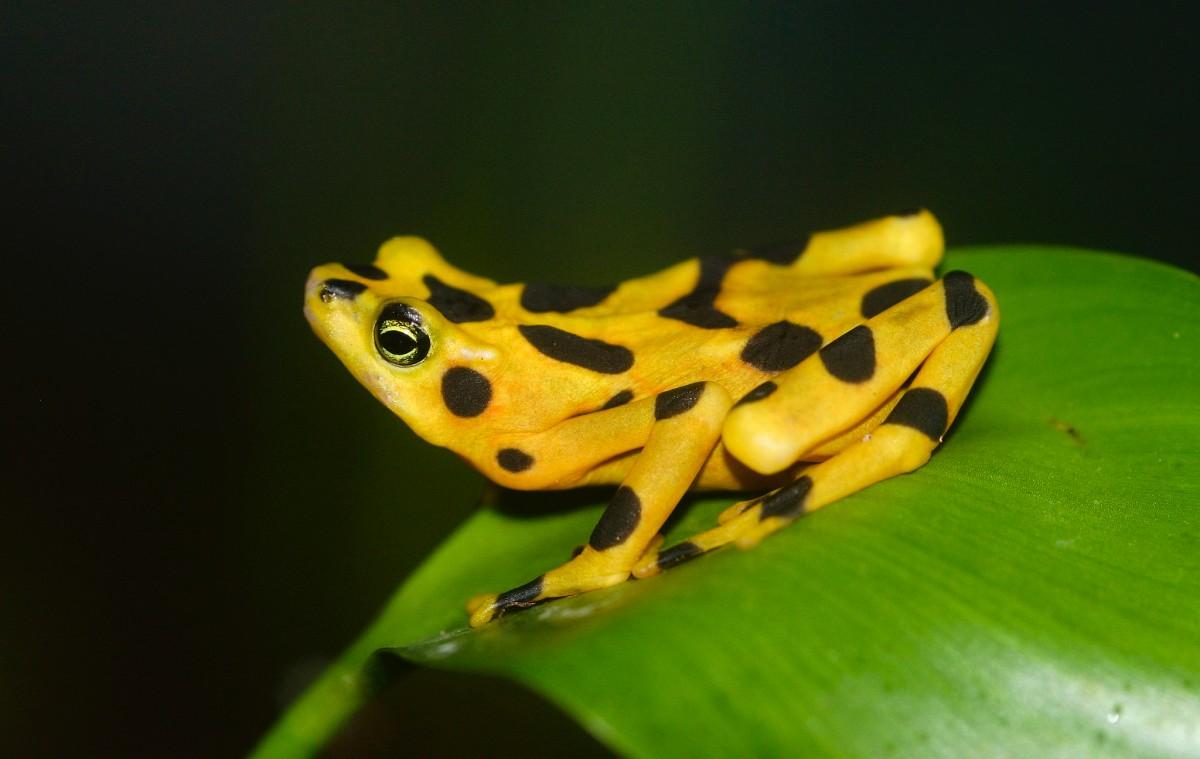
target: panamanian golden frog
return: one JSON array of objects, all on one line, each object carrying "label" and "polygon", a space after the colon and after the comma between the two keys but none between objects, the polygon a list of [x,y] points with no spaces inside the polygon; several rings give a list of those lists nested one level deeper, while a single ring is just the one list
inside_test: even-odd
[{"label": "panamanian golden frog", "polygon": [[[698,258],[609,288],[499,283],[456,269],[419,237],[398,237],[382,245],[374,264],[329,264],[313,269],[306,286],[305,313],[313,329],[363,385],[425,440],[457,452],[493,482],[514,489],[561,489],[601,483],[619,486],[581,551],[567,562],[508,592],[478,596],[467,603],[471,626],[480,626],[515,609],[648,576],[726,544],[748,547],[799,517],[881,480],[924,464],[956,416],[993,344],[999,323],[996,302],[987,287],[963,271],[932,277],[943,252],[942,229],[929,211],[914,211],[721,257]],[[765,494],[729,507],[710,530],[664,549],[659,530],[686,491],[695,488],[757,491]]]}]

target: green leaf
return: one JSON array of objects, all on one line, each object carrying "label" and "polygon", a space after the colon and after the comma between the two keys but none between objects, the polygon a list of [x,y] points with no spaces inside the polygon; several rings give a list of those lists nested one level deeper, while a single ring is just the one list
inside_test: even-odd
[{"label": "green leaf", "polygon": [[[617,751],[637,756],[754,755],[905,756],[1200,756],[1200,350],[1200,280],[1187,273],[1129,257],[1041,247],[1008,247],[955,252],[946,267],[967,269],[989,283],[1001,304],[1002,324],[997,347],[957,425],[926,467],[862,491],[791,526],[751,551],[723,550],[653,578],[537,607],[477,631],[465,630],[464,599],[476,593],[511,588],[560,563],[589,532],[601,510],[604,494],[503,494],[453,534],[400,589],[378,621],[294,707],[259,747],[262,756],[310,753],[371,693],[372,652],[384,648],[421,665],[504,675],[545,694]],[[730,498],[691,501],[668,535],[668,542],[705,528]]]}]

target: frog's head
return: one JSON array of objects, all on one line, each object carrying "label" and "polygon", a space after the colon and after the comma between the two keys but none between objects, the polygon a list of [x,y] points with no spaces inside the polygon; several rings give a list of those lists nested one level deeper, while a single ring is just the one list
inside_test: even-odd
[{"label": "frog's head", "polygon": [[359,381],[415,431],[435,443],[446,432],[445,417],[477,417],[487,406],[492,390],[486,376],[499,357],[495,348],[458,326],[464,322],[485,321],[495,316],[492,305],[478,294],[496,287],[492,281],[471,275],[449,265],[429,243],[417,237],[400,237],[383,244],[373,264],[328,264],[314,268],[306,284],[304,312],[315,334],[326,343]]}]

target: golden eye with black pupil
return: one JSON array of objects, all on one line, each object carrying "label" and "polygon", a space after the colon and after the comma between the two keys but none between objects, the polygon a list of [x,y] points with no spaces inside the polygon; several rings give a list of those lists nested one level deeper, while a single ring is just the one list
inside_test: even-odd
[{"label": "golden eye with black pupil", "polygon": [[385,307],[377,320],[375,327],[375,344],[380,355],[391,364],[398,366],[411,366],[421,362],[427,355],[430,349],[430,339],[422,325],[419,313],[409,306],[399,303],[394,303]]}]

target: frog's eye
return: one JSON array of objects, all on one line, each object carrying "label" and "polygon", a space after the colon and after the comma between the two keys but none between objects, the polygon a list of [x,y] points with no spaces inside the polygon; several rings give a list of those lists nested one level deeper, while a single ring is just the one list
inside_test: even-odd
[{"label": "frog's eye", "polygon": [[397,366],[412,366],[424,360],[430,349],[430,339],[422,325],[419,313],[409,306],[399,303],[394,303],[385,307],[375,324],[375,339],[376,347],[381,356],[390,363]]}]

